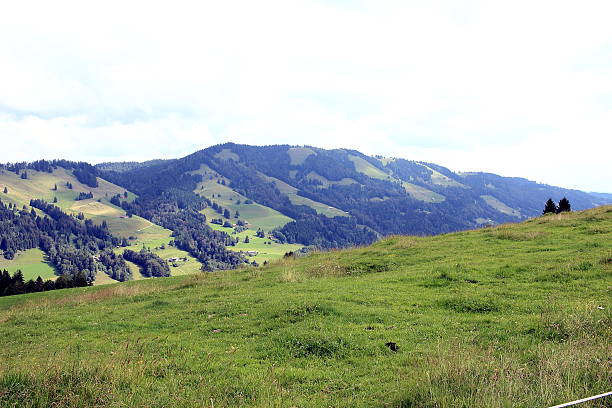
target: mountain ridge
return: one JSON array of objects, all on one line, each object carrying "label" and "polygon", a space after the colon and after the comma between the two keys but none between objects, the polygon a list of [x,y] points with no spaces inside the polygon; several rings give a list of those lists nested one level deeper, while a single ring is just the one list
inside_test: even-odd
[{"label": "mountain ridge", "polygon": [[[30,208],[31,200],[44,200],[79,220],[88,220],[107,229],[123,247],[138,250],[144,247],[165,259],[185,259],[172,270],[213,270],[234,268],[244,263],[263,263],[305,246],[316,249],[327,249],[366,245],[388,235],[433,235],[522,220],[540,215],[545,201],[550,197],[556,200],[566,196],[575,209],[584,209],[612,202],[608,197],[541,184],[517,177],[508,178],[489,173],[455,173],[439,164],[367,155],[352,149],[323,149],[312,146],[273,145],[255,146],[226,143],[205,148],[179,159],[132,162],[103,163],[93,166],[87,163],[61,160],[0,165],[0,199],[9,204],[14,217],[46,217],[42,205]],[[33,240],[3,247],[8,259],[15,256],[15,251],[44,248]],[[97,270],[108,270],[94,265],[88,277],[93,280]],[[21,233],[9,228],[9,241]],[[137,268],[129,263],[134,277],[139,277]],[[86,256],[100,257],[95,250]],[[66,246],[74,245],[66,236]],[[120,256],[124,249],[115,249]]]}]

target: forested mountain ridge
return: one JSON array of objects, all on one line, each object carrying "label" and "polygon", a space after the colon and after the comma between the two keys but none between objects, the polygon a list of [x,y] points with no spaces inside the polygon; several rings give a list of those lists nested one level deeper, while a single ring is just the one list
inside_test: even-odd
[{"label": "forested mountain ridge", "polygon": [[286,145],[252,146],[227,143],[202,150],[180,159],[121,172],[100,171],[100,175],[141,195],[181,194],[184,208],[192,207],[202,195],[211,204],[222,198],[209,193],[202,183],[213,181],[227,185],[232,191],[257,203],[275,210],[294,220],[273,231],[278,239],[329,248],[372,242],[376,237],[397,234],[429,235],[473,228],[484,225],[517,221],[541,214],[543,204],[550,196],[556,200],[567,196],[575,209],[584,209],[611,202],[605,197],[536,183],[525,179],[503,177],[487,173],[455,173],[437,164],[394,158],[371,157],[354,150],[344,149],[327,150],[309,146],[299,147]]},{"label": "forested mountain ridge", "polygon": [[[306,246],[326,249],[368,244],[381,237],[394,234],[431,235],[520,220],[541,214],[544,203],[550,196],[556,201],[565,196],[577,210],[612,202],[606,194],[593,194],[544,185],[520,178],[509,178],[486,173],[455,173],[437,164],[394,158],[372,157],[350,149],[325,149],[284,145],[252,146],[229,143],[204,149],[179,159],[92,165],[62,160],[0,164],[0,199],[11,207],[0,215],[5,224],[0,241],[4,240],[0,259],[11,259],[18,251],[42,250],[56,274],[73,273],[85,268],[89,280],[96,279],[96,271],[104,271],[111,279],[124,280],[136,276],[165,276],[169,273],[165,263],[132,254],[145,247],[156,256],[172,260],[175,273],[179,257],[190,265],[188,271],[227,269],[246,263],[262,262]],[[106,232],[101,241],[87,237],[98,225]],[[61,251],[50,246],[48,237],[61,236]],[[61,221],[57,226],[49,224],[50,211]],[[38,225],[39,232],[29,231],[30,225]],[[125,264],[121,255],[129,251]],[[57,256],[60,251],[66,262]],[[114,268],[102,266],[106,262]]]}]

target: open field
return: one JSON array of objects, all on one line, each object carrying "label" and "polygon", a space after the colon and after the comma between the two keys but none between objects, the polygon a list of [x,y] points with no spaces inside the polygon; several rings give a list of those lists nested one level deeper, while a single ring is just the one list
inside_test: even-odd
[{"label": "open field", "polygon": [[446,198],[442,195],[417,185],[410,183],[402,181],[401,183],[404,188],[409,195],[414,199],[426,202],[435,203],[443,202]]},{"label": "open field", "polygon": [[489,206],[502,213],[513,216],[517,217],[521,217],[520,211],[514,209],[508,206],[493,196],[487,195],[480,196]]},{"label": "open field", "polygon": [[55,278],[55,272],[53,267],[45,261],[45,256],[43,252],[36,248],[35,248],[24,251],[18,251],[14,260],[7,260],[0,254],[0,270],[7,270],[12,276],[17,270],[21,270],[26,281],[30,279],[36,279],[39,275],[43,280]]},{"label": "open field", "polygon": [[331,185],[349,185],[358,183],[354,179],[350,178],[344,178],[338,181],[330,180],[320,175],[314,171],[311,171],[306,177],[306,179],[311,180],[317,180],[322,183],[323,187],[327,187]]},{"label": "open field", "polygon": [[421,163],[422,166],[425,167],[432,172],[431,177],[431,182],[435,184],[448,187],[471,188],[458,182],[452,179],[432,168]]},{"label": "open field", "polygon": [[[28,170],[28,179],[22,180],[16,174],[9,172],[0,172],[0,192],[7,185],[8,194],[0,193],[0,199],[22,206],[27,206],[32,198],[44,199],[51,203],[57,197],[56,205],[69,214],[83,213],[85,217],[98,224],[106,221],[112,234],[119,237],[132,238],[130,249],[139,250],[143,245],[151,248],[155,252],[159,252],[162,257],[171,257],[178,256],[188,258],[188,261],[176,268],[171,268],[173,276],[200,271],[201,264],[185,252],[175,249],[162,251],[153,249],[171,241],[171,231],[150,222],[138,216],[127,217],[124,210],[110,203],[110,198],[118,193],[123,197],[124,189],[98,177],[99,187],[94,188],[81,184],[70,171],[59,168],[50,173]],[[36,248],[19,254],[14,261],[0,260],[0,269],[5,268],[13,273],[17,269],[21,269],[26,279],[35,278],[39,275],[43,278],[55,277],[53,268],[43,261],[43,253]],[[116,282],[102,273],[97,275],[95,285],[101,285]],[[74,201],[79,192],[91,192],[95,195],[93,199]],[[135,279],[142,278],[136,266],[132,265]],[[129,191],[127,200],[133,200],[136,196]],[[67,181],[73,185],[72,190],[66,187]],[[124,248],[117,251],[123,252]]]},{"label": "open field", "polygon": [[318,202],[308,198],[298,195],[298,189],[276,178],[260,174],[263,179],[269,182],[273,182],[280,192],[287,195],[292,204],[299,205],[305,205],[314,209],[317,213],[325,215],[329,217],[343,216],[347,216],[347,213],[341,210],[323,203]]},{"label": "open field", "polygon": [[[37,198],[44,199],[51,202],[55,196],[58,198],[57,206],[64,209],[74,204],[74,199],[81,192],[92,192],[94,195],[94,199],[109,199],[116,194],[123,194],[126,190],[105,180],[98,178],[99,187],[93,188],[80,183],[72,173],[71,171],[61,168],[56,168],[53,173],[39,172],[31,169],[27,170],[28,175],[28,179],[24,180],[14,173],[0,170],[0,192],[5,186],[9,189],[8,194],[0,193],[0,197],[3,201],[12,202],[21,206],[28,205],[31,198]],[[128,191],[128,200],[133,200],[136,196]],[[71,190],[66,187],[67,182],[71,183],[73,187]],[[53,189],[57,184],[57,190]]]},{"label": "open field", "polygon": [[289,148],[287,152],[290,158],[290,165],[300,165],[311,155],[317,155],[312,149],[304,147],[295,147],[293,148]]},{"label": "open field", "polygon": [[[280,244],[273,241],[267,237],[265,238],[260,238],[256,236],[256,231],[251,229],[238,233],[233,233],[233,228],[227,228],[214,224],[209,225],[214,229],[226,232],[233,237],[239,238],[240,242],[235,246],[227,248],[233,251],[256,251],[259,253],[255,256],[251,256],[247,257],[250,261],[254,260],[261,265],[266,261],[269,262],[281,258],[284,254],[292,251],[296,251],[302,248],[304,246],[297,244]],[[249,242],[245,244],[244,239],[248,236],[249,238]]]},{"label": "open field", "polygon": [[[230,181],[219,176],[213,171],[207,168],[207,166],[203,166],[197,173],[205,175],[204,181],[198,184],[195,193],[212,200],[223,207],[229,209],[233,216],[237,210],[241,219],[249,222],[251,228],[260,228],[269,231],[276,227],[281,227],[292,220],[292,219],[273,209],[254,202],[250,204],[245,204],[247,198],[235,192],[229,186],[217,183],[217,180],[223,180],[228,185]],[[201,212],[206,215],[208,219],[221,217],[211,208],[207,208]],[[212,176],[212,179],[205,176]]]},{"label": "open field", "polygon": [[[0,406],[13,407],[234,407],[239,406],[282,407],[545,407],[612,390],[612,368],[609,362],[612,331],[612,305],[609,288],[612,275],[612,206],[587,211],[542,217],[524,223],[425,238],[393,236],[368,247],[317,254],[305,258],[280,260],[265,268],[201,274],[0,298]],[[609,400],[585,406],[610,406]]]},{"label": "open field", "polygon": [[349,159],[354,163],[356,171],[364,174],[370,177],[384,180],[388,180],[392,177],[370,163],[361,157],[356,156],[352,155],[349,155]]}]

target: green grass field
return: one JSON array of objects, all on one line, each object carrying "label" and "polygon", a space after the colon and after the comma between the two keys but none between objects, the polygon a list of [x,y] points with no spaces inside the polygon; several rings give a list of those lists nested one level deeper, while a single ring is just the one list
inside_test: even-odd
[{"label": "green grass field", "polygon": [[431,177],[431,182],[435,184],[447,187],[471,188],[458,182],[444,175],[436,170],[429,167],[425,165],[421,164],[424,168],[425,167],[432,172]]},{"label": "green grass field", "polygon": [[[304,246],[297,244],[280,244],[275,242],[268,237],[262,238],[256,236],[256,231],[251,229],[235,234],[232,228],[227,228],[214,224],[210,224],[211,228],[225,232],[234,237],[238,238],[240,241],[236,246],[228,247],[230,250],[239,252],[258,251],[258,255],[246,257],[251,261],[254,260],[261,265],[266,261],[270,262],[278,259],[284,256],[284,254],[293,251],[297,251]],[[248,236],[250,241],[246,244],[244,240]]]},{"label": "green grass field", "polygon": [[[0,298],[0,407],[238,407],[546,407],[612,390],[612,369],[610,365],[612,248],[612,205],[584,212],[548,216],[517,224],[425,238],[392,236],[368,247],[317,254],[305,258],[280,260],[265,268],[199,274]],[[611,406],[607,400],[586,406]]]},{"label": "green grass field", "polygon": [[401,183],[404,188],[409,195],[413,198],[417,200],[433,203],[437,203],[445,201],[446,198],[442,195],[417,185],[402,181]]},{"label": "green grass field", "polygon": [[[99,187],[94,188],[81,184],[70,171],[62,168],[57,168],[52,173],[40,172],[33,170],[28,170],[28,179],[24,180],[14,173],[6,171],[0,171],[0,192],[6,187],[8,188],[8,194],[0,193],[0,199],[7,202],[12,202],[20,206],[25,205],[29,205],[30,198],[37,198],[44,199],[51,202],[55,196],[58,198],[57,206],[63,209],[69,208],[75,203],[74,199],[81,192],[92,192],[94,195],[94,199],[109,199],[116,194],[123,194],[126,190],[105,180],[98,178]],[[136,196],[128,191],[128,200],[133,200]],[[71,183],[73,188],[69,190],[66,186],[67,181]],[[53,190],[56,184],[58,190]]]},{"label": "green grass field", "polygon": [[225,148],[216,154],[215,153],[215,157],[224,160],[230,160],[239,161],[240,157],[230,149]]},{"label": "green grass field", "polygon": [[311,171],[306,177],[306,179],[311,180],[317,180],[322,183],[323,187],[327,187],[331,185],[349,185],[358,183],[354,179],[350,178],[344,178],[338,181],[330,180],[320,175],[314,171]]},{"label": "green grass field", "polygon": [[387,180],[391,178],[391,176],[387,174],[370,163],[361,157],[356,156],[352,155],[349,155],[349,159],[354,163],[356,171],[364,174],[370,177],[378,179]]},{"label": "green grass field", "polygon": [[290,158],[290,165],[300,165],[311,155],[317,155],[312,149],[303,147],[295,147],[293,148],[289,148],[287,152]]},{"label": "green grass field", "polygon": [[267,176],[263,174],[259,174],[263,179],[269,182],[273,182],[280,192],[287,195],[292,204],[299,205],[305,205],[314,209],[317,213],[325,215],[329,217],[344,216],[349,216],[345,212],[341,210],[323,203],[318,202],[302,196],[298,195],[298,189],[277,178]]},{"label": "green grass field", "polygon": [[0,270],[7,270],[12,275],[18,270],[22,271],[25,280],[33,279],[34,281],[39,275],[43,280],[55,278],[55,271],[53,267],[46,262],[44,253],[40,250],[36,248],[18,252],[13,260],[7,260],[2,256],[0,254]]},{"label": "green grass field", "polygon": [[[247,198],[235,192],[226,185],[220,184],[216,181],[221,179],[216,173],[209,169],[201,169],[199,173],[207,175],[214,175],[212,180],[206,177],[203,182],[199,183],[195,191],[199,195],[209,198],[225,208],[229,209],[233,216],[237,210],[241,219],[249,222],[251,228],[261,228],[268,232],[277,227],[281,227],[292,220],[292,219],[273,209],[254,202],[250,204],[245,204]],[[211,208],[207,208],[201,212],[206,215],[208,219],[221,217]],[[222,178],[228,185],[230,180]],[[242,204],[237,204],[239,200]]]},{"label": "green grass field", "polygon": [[500,212],[505,214],[510,215],[517,217],[521,217],[520,211],[514,209],[508,206],[496,198],[492,196],[488,195],[482,195],[481,198],[491,207]]}]

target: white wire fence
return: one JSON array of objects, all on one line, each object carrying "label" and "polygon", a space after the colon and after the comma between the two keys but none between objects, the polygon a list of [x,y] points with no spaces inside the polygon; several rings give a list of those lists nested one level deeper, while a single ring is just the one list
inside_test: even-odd
[{"label": "white wire fence", "polygon": [[605,392],[607,393],[600,394],[593,396],[574,401],[553,406],[549,407],[550,408],[557,408],[568,407],[580,404],[586,402],[602,398],[609,396],[612,396],[612,392]]}]

